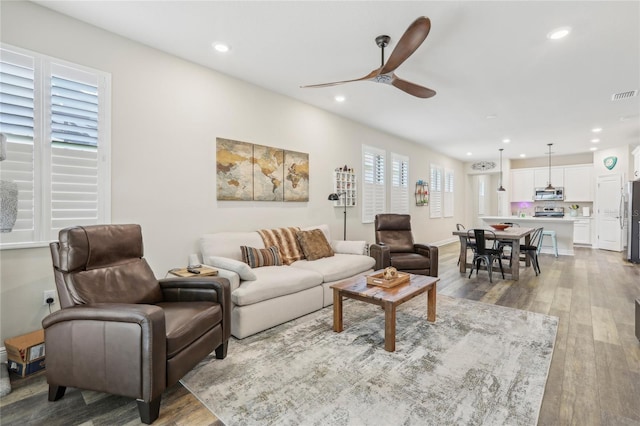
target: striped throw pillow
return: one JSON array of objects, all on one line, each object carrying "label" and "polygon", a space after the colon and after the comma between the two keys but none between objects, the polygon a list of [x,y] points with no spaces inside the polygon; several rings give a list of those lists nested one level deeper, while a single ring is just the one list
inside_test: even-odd
[{"label": "striped throw pillow", "polygon": [[242,258],[244,262],[248,264],[252,268],[256,268],[266,266],[280,266],[283,264],[278,247],[274,246],[264,249],[259,249],[245,246],[241,246]]}]

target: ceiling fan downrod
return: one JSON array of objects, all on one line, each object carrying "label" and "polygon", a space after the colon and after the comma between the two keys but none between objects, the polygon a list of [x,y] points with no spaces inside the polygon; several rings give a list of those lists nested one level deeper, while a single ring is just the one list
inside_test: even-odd
[{"label": "ceiling fan downrod", "polygon": [[390,37],[387,35],[381,35],[375,38],[377,46],[381,48],[381,67],[384,66],[384,62],[385,58],[384,53],[384,48],[388,45],[390,41]]}]

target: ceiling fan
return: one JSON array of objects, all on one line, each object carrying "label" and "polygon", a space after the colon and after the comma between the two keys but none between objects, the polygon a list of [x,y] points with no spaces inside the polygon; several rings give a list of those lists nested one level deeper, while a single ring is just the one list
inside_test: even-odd
[{"label": "ceiling fan", "polygon": [[422,16],[415,20],[408,28],[402,36],[385,64],[384,59],[384,49],[390,41],[390,37],[386,35],[381,35],[375,38],[376,43],[381,49],[381,67],[374,70],[364,77],[356,79],[314,85],[300,86],[303,88],[314,88],[325,87],[359,81],[370,81],[381,83],[389,84],[411,95],[421,98],[428,98],[433,96],[437,93],[433,90],[402,79],[396,76],[394,72],[407,58],[413,54],[426,38],[430,30],[431,24],[429,18]]}]

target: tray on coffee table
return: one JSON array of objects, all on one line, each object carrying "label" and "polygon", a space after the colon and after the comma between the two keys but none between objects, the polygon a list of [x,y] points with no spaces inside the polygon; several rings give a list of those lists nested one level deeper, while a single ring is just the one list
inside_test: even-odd
[{"label": "tray on coffee table", "polygon": [[406,283],[410,281],[410,273],[398,272],[396,277],[392,279],[386,279],[383,277],[384,271],[379,273],[370,275],[366,277],[366,281],[368,285],[373,285],[388,288],[394,287],[401,284]]}]

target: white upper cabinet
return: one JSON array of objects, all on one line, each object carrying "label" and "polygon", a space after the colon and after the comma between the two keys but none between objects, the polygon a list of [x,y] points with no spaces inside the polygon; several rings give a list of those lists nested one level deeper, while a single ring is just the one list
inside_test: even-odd
[{"label": "white upper cabinet", "polygon": [[[544,188],[548,186],[549,182],[549,168],[548,167],[544,168],[538,168],[534,169],[534,188]],[[551,167],[551,184],[555,187],[564,187],[564,167]]]},{"label": "white upper cabinet", "polygon": [[564,189],[565,201],[570,202],[585,202],[594,200],[594,188],[593,165],[581,165],[579,166],[568,166],[564,168]]},{"label": "white upper cabinet", "polygon": [[526,201],[531,202],[534,197],[534,169],[517,169],[511,171],[511,178],[510,182],[511,190],[511,202],[522,202]]},{"label": "white upper cabinet", "polygon": [[[594,199],[594,171],[592,163],[582,165],[560,166],[551,167],[551,183],[555,188],[564,187],[565,202],[592,202]],[[511,190],[511,202],[533,201],[535,188],[545,188],[549,182],[549,167],[540,167],[538,168],[516,169],[511,169],[511,178],[510,182]]]}]

